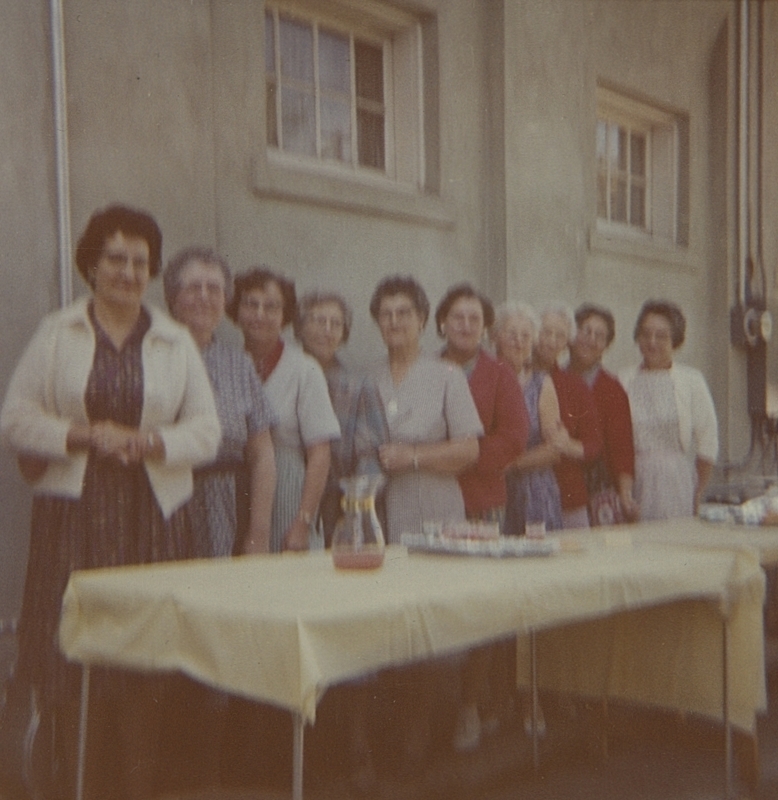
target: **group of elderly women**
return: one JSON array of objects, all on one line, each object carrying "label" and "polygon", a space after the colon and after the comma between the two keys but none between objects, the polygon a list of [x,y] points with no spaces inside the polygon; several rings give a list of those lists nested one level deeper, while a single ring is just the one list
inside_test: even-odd
[{"label": "group of elderly women", "polygon": [[[431,311],[424,289],[409,275],[381,280],[369,304],[389,356],[370,380],[346,369],[336,355],[351,331],[351,310],[338,293],[312,293],[297,301],[293,282],[265,267],[255,267],[233,279],[224,258],[206,248],[188,248],[173,256],[164,273],[164,295],[173,320],[143,301],[148,283],[160,270],[162,235],[148,213],[116,204],[94,213],[78,243],[75,262],[92,293],[43,320],[14,372],[0,418],[3,436],[17,454],[21,472],[34,488],[29,561],[20,622],[17,675],[53,722],[60,764],[72,763],[79,672],[58,654],[57,629],[62,596],[71,570],[196,557],[306,549],[331,538],[339,512],[340,478],[363,472],[383,472],[388,478],[384,499],[387,540],[397,543],[404,531],[421,531],[426,521],[496,520],[506,534],[521,535],[528,523],[543,523],[548,530],[600,522],[693,514],[717,454],[716,418],[702,374],[673,362],[673,354],[684,338],[684,317],[673,303],[646,303],[634,331],[644,360],[619,382],[601,366],[602,355],[614,338],[613,316],[606,309],[586,304],[573,316],[562,306],[550,306],[539,316],[527,305],[509,302],[498,308],[468,284],[453,286],[438,304],[434,320],[445,345],[439,354],[424,354],[420,341]],[[106,796],[140,797],[149,792],[154,754],[153,718],[157,702],[155,682],[107,669],[93,679],[103,725],[116,727],[106,738],[119,743],[116,772]],[[243,333],[244,351],[220,341],[215,333],[226,313]],[[67,794],[74,778],[64,769],[51,777],[50,797]],[[281,335],[291,322],[302,349]],[[569,367],[560,358],[569,350]]]}]

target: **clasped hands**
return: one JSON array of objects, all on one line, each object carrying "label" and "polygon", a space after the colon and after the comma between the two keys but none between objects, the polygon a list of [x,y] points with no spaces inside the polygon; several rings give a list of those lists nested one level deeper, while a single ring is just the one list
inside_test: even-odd
[{"label": "clasped hands", "polygon": [[379,458],[382,469],[387,472],[399,472],[414,469],[414,459],[416,455],[416,446],[412,444],[402,443],[388,443],[379,446]]},{"label": "clasped hands", "polygon": [[89,445],[99,456],[106,458],[114,458],[124,465],[136,464],[141,461],[148,455],[150,447],[148,434],[134,428],[107,420],[91,424],[89,434]]}]

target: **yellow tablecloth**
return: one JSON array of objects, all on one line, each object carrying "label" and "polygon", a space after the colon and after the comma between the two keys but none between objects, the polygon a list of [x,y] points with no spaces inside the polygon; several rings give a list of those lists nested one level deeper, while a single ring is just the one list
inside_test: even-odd
[{"label": "yellow tablecloth", "polygon": [[673,520],[597,528],[586,531],[571,531],[560,535],[564,541],[576,541],[585,546],[617,545],[621,539],[622,544],[649,542],[695,547],[713,548],[752,547],[758,552],[762,566],[773,566],[778,564],[778,526],[739,525],[732,523],[709,522],[696,518],[684,518]]},{"label": "yellow tablecloth", "polygon": [[[705,707],[715,715],[721,704],[721,615],[728,617],[731,626],[730,671],[733,722],[750,730],[765,698],[761,608],[765,583],[755,551],[693,549],[654,544],[618,543],[543,558],[503,559],[410,555],[401,547],[388,547],[384,567],[372,572],[335,571],[328,553],[290,554],[85,571],[73,573],[64,597],[59,641],[66,656],[86,664],[110,664],[146,670],[180,670],[213,686],[300,712],[312,723],[318,699],[328,686],[386,667],[456,651],[498,637],[629,612],[643,613],[659,604],[677,604],[687,624],[658,633],[689,652],[682,663],[659,664],[663,671],[652,675],[654,681],[673,681],[678,671],[689,678],[682,686],[695,685],[700,670],[711,677],[700,685]],[[566,647],[565,661],[586,672],[585,660]],[[682,694],[659,701],[683,709],[689,704]],[[688,602],[695,601],[703,611],[686,615]]]}]

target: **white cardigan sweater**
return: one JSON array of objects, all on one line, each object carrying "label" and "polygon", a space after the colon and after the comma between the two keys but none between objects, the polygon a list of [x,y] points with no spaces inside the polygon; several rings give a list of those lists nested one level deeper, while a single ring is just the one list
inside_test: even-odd
[{"label": "white cardigan sweater", "polygon": [[[669,370],[673,384],[678,417],[681,446],[685,453],[693,452],[698,457],[715,463],[718,453],[719,444],[716,412],[710,391],[704,377],[700,371],[694,368],[674,362]],[[632,383],[639,370],[639,366],[633,366],[621,372],[619,378],[629,397]]]},{"label": "white cardigan sweater", "polygon": [[[67,453],[67,433],[74,422],[88,423],[84,395],[93,360],[96,343],[94,330],[88,316],[88,298],[82,298],[66,308],[52,313],[44,318],[14,371],[0,416],[0,434],[14,450],[48,459],[48,468],[34,486],[34,492],[80,498],[87,460],[87,451]],[[145,466],[155,495],[166,519],[192,494],[192,466],[215,459],[220,439],[220,427],[209,379],[200,354],[188,330],[155,308],[148,308],[152,323],[142,343],[144,390],[141,429],[156,428],[164,443],[165,461],[146,461]]]}]

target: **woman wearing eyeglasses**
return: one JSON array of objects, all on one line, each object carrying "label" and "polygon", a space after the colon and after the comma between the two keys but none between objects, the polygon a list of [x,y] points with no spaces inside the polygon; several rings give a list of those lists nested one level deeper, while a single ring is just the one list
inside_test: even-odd
[{"label": "woman wearing eyeglasses", "polygon": [[224,557],[247,546],[253,551],[268,550],[272,504],[276,480],[271,428],[275,423],[275,416],[251,361],[242,350],[224,343],[215,334],[223,318],[226,302],[232,297],[232,275],[225,259],[210,249],[196,246],[183,249],[171,258],[163,276],[166,302],[173,317],[188,327],[203,357],[212,385],[222,430],[222,439],[216,460],[194,471],[194,492],[188,508],[192,527],[200,547],[199,557]]},{"label": "woman wearing eyeglasses", "polygon": [[635,497],[642,520],[665,519],[695,515],[711,475],[718,451],[717,419],[711,394],[702,372],[674,361],[674,353],[684,343],[686,323],[682,310],[673,302],[650,300],[643,304],[633,334],[642,355],[642,363],[619,375],[629,397],[635,447]]},{"label": "woman wearing eyeglasses", "polygon": [[271,524],[270,551],[307,550],[318,539],[315,524],[330,465],[330,443],[340,438],[340,428],[331,404],[325,378],[317,361],[281,337],[282,329],[294,319],[296,305],[296,295],[293,282],[265,267],[256,267],[236,278],[234,295],[227,312],[243,332],[245,347],[253,361],[278,420],[273,432],[277,479]]},{"label": "woman wearing eyeglasses", "polygon": [[456,476],[477,460],[479,451],[478,436],[483,435],[483,428],[464,373],[459,366],[423,355],[420,340],[429,315],[429,302],[423,288],[413,277],[396,275],[381,280],[370,301],[370,313],[378,325],[388,352],[388,359],[376,377],[389,431],[390,441],[380,447],[381,466],[390,476],[387,491],[388,540],[399,543],[402,532],[420,533],[424,522],[446,523],[465,520],[465,505]]},{"label": "woman wearing eyeglasses", "polygon": [[[40,762],[52,770],[51,783],[30,793],[48,797],[73,796],[80,667],[65,660],[56,643],[62,596],[72,570],[152,563],[196,556],[186,505],[192,493],[192,468],[215,458],[220,438],[220,426],[207,372],[188,330],[145,302],[148,283],[159,273],[163,234],[150,214],[119,204],[94,212],[76,247],[75,262],[92,293],[45,318],[13,373],[0,419],[4,439],[18,453],[22,470],[34,491],[29,556],[19,629],[19,650],[14,687],[29,696],[34,692],[48,736],[35,737],[35,728],[28,730],[28,746],[48,743],[55,751]],[[90,732],[101,749],[102,760],[96,796],[143,798],[151,794],[156,753],[159,680],[108,668],[92,674],[95,713],[90,712]]]},{"label": "woman wearing eyeglasses", "polygon": [[632,490],[634,481],[634,451],[632,425],[628,398],[618,379],[602,366],[602,358],[615,337],[615,319],[608,308],[585,302],[575,311],[576,335],[570,346],[570,370],[580,375],[590,389],[598,412],[603,439],[603,450],[599,459],[587,466],[586,473],[589,496],[589,511],[592,525],[616,524],[637,519],[639,510],[633,498]]},{"label": "woman wearing eyeglasses", "polygon": [[[378,447],[389,439],[386,422],[374,382],[345,366],[336,354],[349,338],[352,321],[352,310],[342,295],[335,292],[315,291],[305,294],[299,302],[294,323],[295,334],[306,352],[317,360],[324,372],[332,404],[340,425],[341,439],[332,443],[330,467],[327,484],[321,503],[320,513],[326,545],[330,546],[336,522],[341,515],[341,479],[358,474],[376,474],[382,472],[378,460]],[[383,503],[379,503],[379,514],[383,517]]]}]

